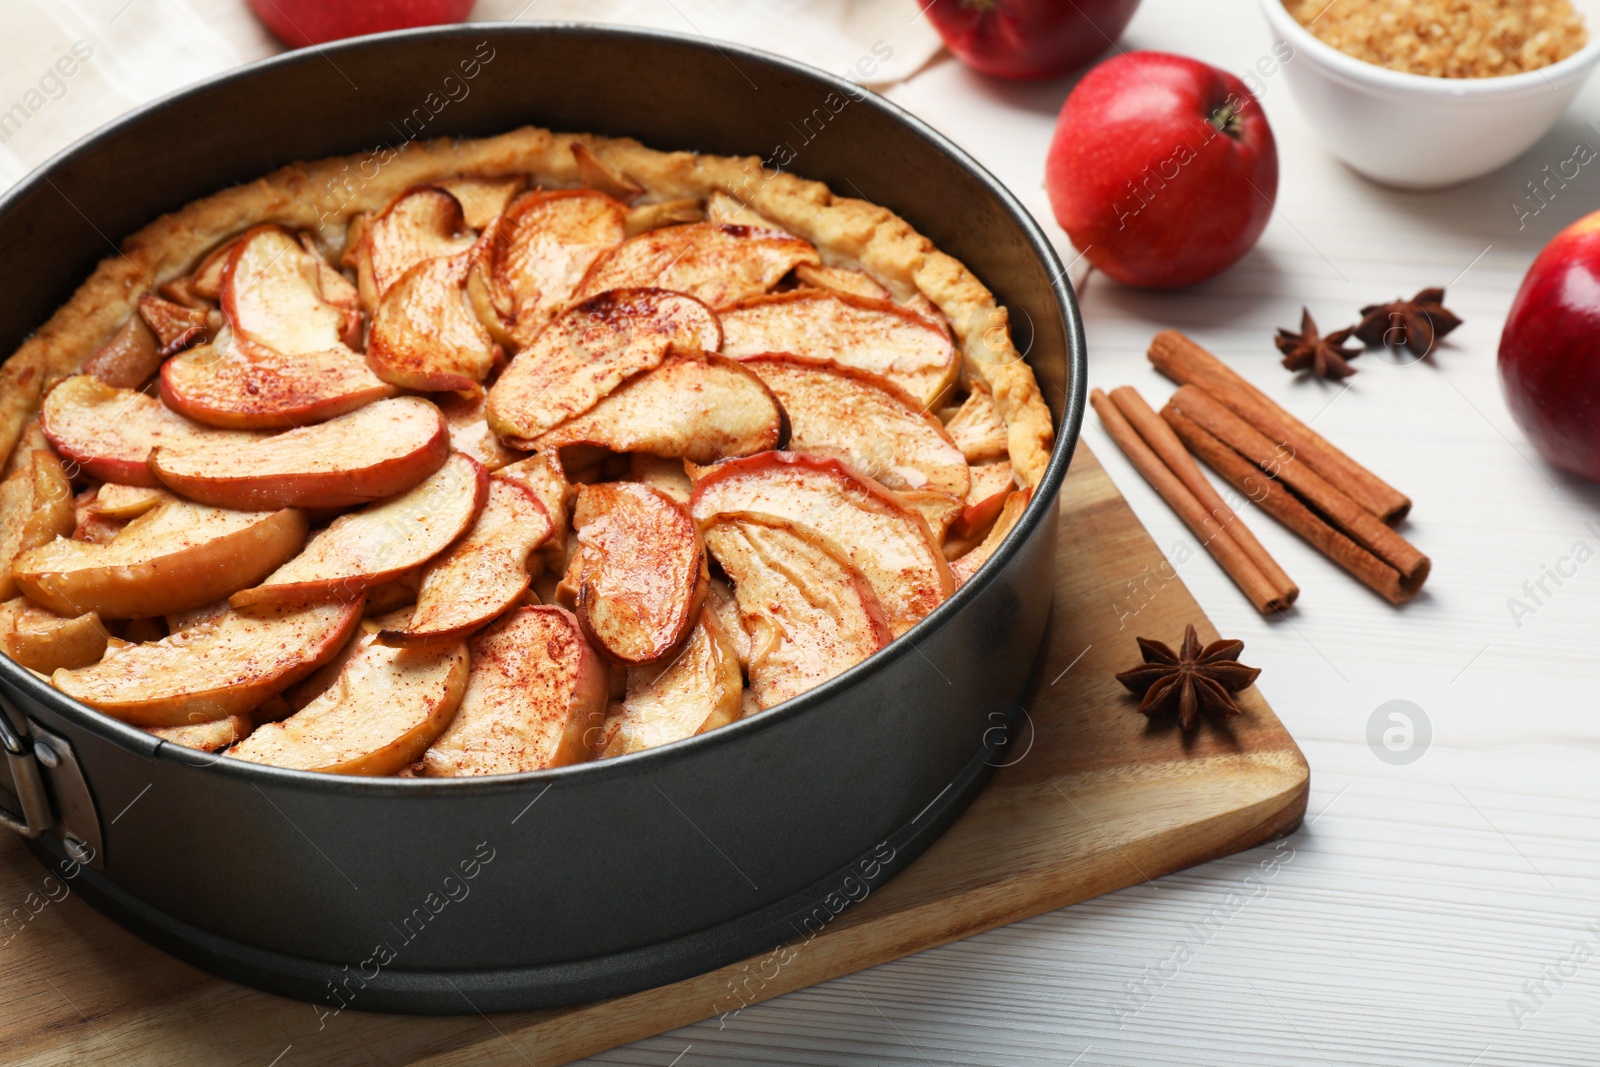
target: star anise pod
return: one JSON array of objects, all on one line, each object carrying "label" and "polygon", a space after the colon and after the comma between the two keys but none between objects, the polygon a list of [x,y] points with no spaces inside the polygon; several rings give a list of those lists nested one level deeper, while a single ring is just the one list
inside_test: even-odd
[{"label": "star anise pod", "polygon": [[1356,336],[1370,346],[1406,347],[1420,357],[1430,352],[1436,340],[1441,339],[1461,324],[1462,320],[1443,306],[1444,288],[1429,288],[1420,291],[1412,299],[1365,306],[1361,309],[1362,321],[1355,331]]},{"label": "star anise pod", "polygon": [[1353,327],[1339,330],[1322,337],[1309,311],[1303,307],[1300,332],[1296,333],[1282,328],[1277,331],[1275,344],[1284,355],[1283,366],[1292,371],[1299,371],[1309,367],[1315,376],[1338,380],[1356,373],[1347,361],[1361,355],[1361,348],[1346,349],[1345,344],[1354,331]]},{"label": "star anise pod", "polygon": [[1231,695],[1253,684],[1261,670],[1240,664],[1236,658],[1244,647],[1241,640],[1220,640],[1202,648],[1193,625],[1188,625],[1180,649],[1176,653],[1166,644],[1140,637],[1136,639],[1145,662],[1116,676],[1125,687],[1144,698],[1137,710],[1152,718],[1164,713],[1176,712],[1181,728],[1187,731],[1193,728],[1202,713],[1220,718],[1242,713]]}]

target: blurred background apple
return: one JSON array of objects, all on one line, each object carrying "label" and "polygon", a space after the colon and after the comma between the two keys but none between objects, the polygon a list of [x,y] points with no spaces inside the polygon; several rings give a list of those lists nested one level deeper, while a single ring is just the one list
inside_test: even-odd
[{"label": "blurred background apple", "polygon": [[934,0],[925,10],[948,48],[966,64],[985,74],[1014,79],[1048,79],[1083,65],[1113,45],[1134,14],[1140,0]]},{"label": "blurred background apple", "polygon": [[1592,213],[1568,226],[1547,244],[1529,269],[1514,300],[1502,334],[1498,356],[1501,385],[1514,420],[1549,463],[1600,483],[1600,212]]},{"label": "blurred background apple", "polygon": [[476,0],[248,0],[250,8],[272,33],[285,43],[296,48],[351,37],[400,29],[465,21]]}]

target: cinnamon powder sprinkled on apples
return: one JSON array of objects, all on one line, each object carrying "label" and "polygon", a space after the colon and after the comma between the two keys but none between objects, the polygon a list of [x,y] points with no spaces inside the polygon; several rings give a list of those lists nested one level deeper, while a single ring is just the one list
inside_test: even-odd
[{"label": "cinnamon powder sprinkled on apples", "polygon": [[1284,0],[1286,11],[1321,40],[1360,60],[1399,71],[1432,77],[1477,78],[1509,75],[1539,69],[1569,57],[1584,46],[1588,38],[1582,19],[1565,0],[1331,0]]}]

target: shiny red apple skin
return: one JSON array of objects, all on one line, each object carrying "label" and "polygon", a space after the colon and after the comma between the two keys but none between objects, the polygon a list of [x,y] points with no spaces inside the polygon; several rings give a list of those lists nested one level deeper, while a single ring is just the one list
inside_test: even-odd
[{"label": "shiny red apple skin", "polygon": [[1124,283],[1155,288],[1177,288],[1220,274],[1252,248],[1270,220],[1277,190],[1279,169],[1275,140],[1261,104],[1238,78],[1194,59],[1166,53],[1132,52],[1107,59],[1083,77],[1063,106],[1046,161],[1046,189],[1056,218],[1091,265]]},{"label": "shiny red apple skin", "polygon": [[1113,45],[1137,10],[1139,0],[1077,0],[1069,4],[1058,0],[934,0],[925,11],[948,48],[965,64],[984,74],[1011,79],[1036,80],[1052,78],[1083,65]]},{"label": "shiny red apple skin", "polygon": [[1600,212],[1595,212],[1568,226],[1548,243],[1529,269],[1509,311],[1500,342],[1498,364],[1502,386],[1512,417],[1544,458],[1554,466],[1600,483]]},{"label": "shiny red apple skin", "polygon": [[352,37],[401,29],[465,21],[476,0],[248,0],[251,9],[273,34],[289,46],[297,48]]}]

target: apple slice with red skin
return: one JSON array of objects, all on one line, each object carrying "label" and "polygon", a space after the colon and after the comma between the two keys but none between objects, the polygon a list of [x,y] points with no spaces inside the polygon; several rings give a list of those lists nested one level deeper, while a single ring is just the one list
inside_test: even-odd
[{"label": "apple slice with red skin", "polygon": [[112,647],[98,663],[81,669],[55,671],[51,682],[63,693],[127,723],[142,726],[179,726],[244,714],[333,658],[358,628],[362,605],[357,602],[227,612],[158,641]]},{"label": "apple slice with red skin", "polygon": [[539,453],[503,467],[498,473],[500,477],[517,482],[532,491],[544,507],[553,528],[547,544],[564,551],[568,535],[571,507],[574,489],[567,479],[557,456],[552,453]]},{"label": "apple slice with red skin", "polygon": [[217,340],[172,357],[163,364],[160,377],[162,399],[169,408],[198,422],[223,429],[250,430],[289,429],[337,417],[398,393],[398,389],[375,374],[361,354],[341,345],[313,352],[284,354],[224,330]]},{"label": "apple slice with red skin", "polygon": [[574,521],[584,562],[577,597],[577,615],[590,642],[617,662],[628,664],[653,663],[676,648],[697,619],[708,581],[706,555],[696,526],[687,509],[662,493],[638,483],[614,482],[580,486]]},{"label": "apple slice with red skin", "polygon": [[[220,296],[222,310],[237,337],[288,356],[349,348],[347,342],[353,334],[359,338],[359,312],[328,300],[324,275],[333,269],[282,225],[268,224],[251,228],[235,242],[223,269]],[[334,299],[347,301],[345,290],[336,290]]]},{"label": "apple slice with red skin", "polygon": [[414,649],[391,648],[377,643],[373,634],[362,634],[351,642],[329,687],[299,710],[281,721],[264,724],[226,753],[232,758],[281,767],[326,773],[369,776],[393,774],[414,763],[447,726],[463,699],[470,668],[465,641]]},{"label": "apple slice with red skin", "polygon": [[578,444],[594,445],[615,452],[644,453],[667,458],[685,458],[704,465],[729,456],[748,455],[780,447],[784,436],[784,409],[758,374],[723,356],[677,349],[656,367],[628,379],[587,411],[534,440],[534,448],[545,451]]},{"label": "apple slice with red skin", "polygon": [[579,287],[577,296],[580,300],[613,289],[649,286],[690,294],[716,310],[767,292],[798,264],[820,264],[820,256],[808,242],[782,231],[744,225],[703,222],[660,228],[629,239],[595,263]]},{"label": "apple slice with red skin", "polygon": [[424,570],[414,612],[405,628],[381,631],[380,640],[391,645],[416,645],[465,636],[493,621],[522,597],[532,580],[527,566],[531,554],[549,539],[554,527],[539,498],[521,482],[493,476],[488,480],[487,501],[467,534]]},{"label": "apple slice with red skin", "polygon": [[84,667],[99,661],[107,647],[109,634],[98,616],[92,612],[63,617],[22,597],[17,597],[0,604],[0,649],[22,666],[47,675],[58,669]]},{"label": "apple slice with red skin", "polygon": [[467,690],[452,722],[424,755],[419,773],[430,778],[520,773],[588,760],[593,736],[603,720],[608,690],[607,667],[584,637],[574,615],[554,606],[528,606],[512,611],[470,641],[471,668]]},{"label": "apple slice with red skin", "polygon": [[757,707],[767,709],[792,698],[837,675],[876,652],[892,639],[886,614],[867,578],[850,562],[842,548],[812,528],[776,516],[747,512],[724,512],[712,516],[703,529],[707,545],[733,581],[741,621],[750,638],[749,676]]},{"label": "apple slice with red skin", "polygon": [[628,378],[661,365],[671,347],[716,351],[723,339],[717,318],[704,304],[689,296],[660,289],[618,289],[584,300],[553,320],[528,348],[518,354],[489,391],[486,415],[489,425],[513,447],[525,447],[536,438],[593,407]]},{"label": "apple slice with red skin", "polygon": [[657,663],[628,668],[625,695],[620,708],[606,720],[595,743],[595,758],[612,757],[662,745],[731,723],[740,716],[743,678],[736,652],[716,615],[707,606],[679,652]]},{"label": "apple slice with red skin", "polygon": [[482,382],[501,358],[502,351],[471,306],[467,291],[468,274],[486,253],[481,244],[453,256],[430,258],[415,264],[387,288],[374,313],[366,355],[374,373],[383,380],[406,389],[441,391],[472,389]]},{"label": "apple slice with red skin", "polygon": [[891,492],[834,460],[797,453],[772,452],[728,461],[700,470],[691,503],[692,514],[702,528],[721,512],[755,512],[773,515],[809,527],[844,551],[849,561],[866,576],[886,613],[891,628],[897,637],[945,600],[954,589],[954,578],[922,515],[896,499]]},{"label": "apple slice with red skin", "polygon": [[911,395],[919,409],[929,409],[954,385],[959,369],[958,355],[949,337],[921,317],[891,303],[812,289],[799,289],[792,292],[756,297],[722,310],[725,354],[739,359],[774,352],[785,352],[804,357],[832,361],[886,378]]},{"label": "apple slice with red skin", "polygon": [[359,292],[368,311],[375,311],[385,293],[412,267],[428,259],[454,256],[469,249],[478,237],[467,225],[460,202],[449,192],[439,186],[421,185],[402,192],[366,224],[357,243],[347,255],[346,264],[356,266]]},{"label": "apple slice with red skin", "polygon": [[918,315],[947,336],[949,332],[947,323],[942,313],[928,298],[918,290],[905,300],[896,300],[890,292],[865,273],[845,268],[810,265],[802,265],[795,268],[794,275],[797,281],[804,285],[841,294],[894,303],[906,310]]},{"label": "apple slice with red skin", "polygon": [[470,527],[486,502],[488,487],[488,473],[472,459],[456,453],[435,472],[404,493],[339,517],[310,540],[305,549],[267,576],[260,584],[234,593],[229,602],[236,608],[257,604],[323,601],[329,599],[359,599],[365,591],[437,556]]},{"label": "apple slice with red skin", "polygon": [[1007,459],[998,462],[974,465],[971,469],[973,482],[966,499],[966,505],[960,517],[952,524],[950,532],[954,537],[965,539],[980,536],[995,519],[1016,487],[1013,467]]},{"label": "apple slice with red skin", "polygon": [[964,498],[971,484],[966,461],[937,418],[921,409],[921,405],[888,379],[830,361],[811,360],[779,353],[756,356],[743,360],[774,392],[788,415],[790,426],[789,450],[837,458],[892,490],[936,490]]},{"label": "apple slice with red skin", "polygon": [[494,281],[510,298],[513,320],[510,333],[518,348],[526,347],[571,297],[596,259],[626,239],[627,208],[616,199],[592,188],[530,192],[517,199],[508,210],[492,264]]},{"label": "apple slice with red skin", "polygon": [[222,599],[261,580],[302,548],[308,530],[305,515],[296,509],[246,512],[220,509],[175,499],[131,520],[108,545],[59,538],[18,557],[12,570],[18,585],[32,600],[64,616],[92,611],[109,620],[181,613]]},{"label": "apple slice with red skin", "polygon": [[436,406],[415,396],[378,401],[333,420],[267,437],[227,430],[187,436],[172,443],[160,442],[149,453],[149,468],[162,484],[190,500],[243,510],[273,510],[284,507],[327,508],[349,507],[404,492],[440,468],[450,453],[448,429]]},{"label": "apple slice with red skin", "polygon": [[1025,488],[1008,494],[997,518],[980,544],[952,562],[951,567],[958,585],[964,585],[993,554],[1015,526],[1031,499],[1031,488]]},{"label": "apple slice with red skin", "polygon": [[50,443],[62,457],[75,462],[84,474],[110,482],[156,489],[163,485],[147,464],[151,451],[160,445],[181,445],[228,458],[262,438],[262,434],[205,427],[172,411],[155,398],[129,389],[111,387],[89,375],[76,375],[60,383],[46,395],[41,410],[41,426]]}]

